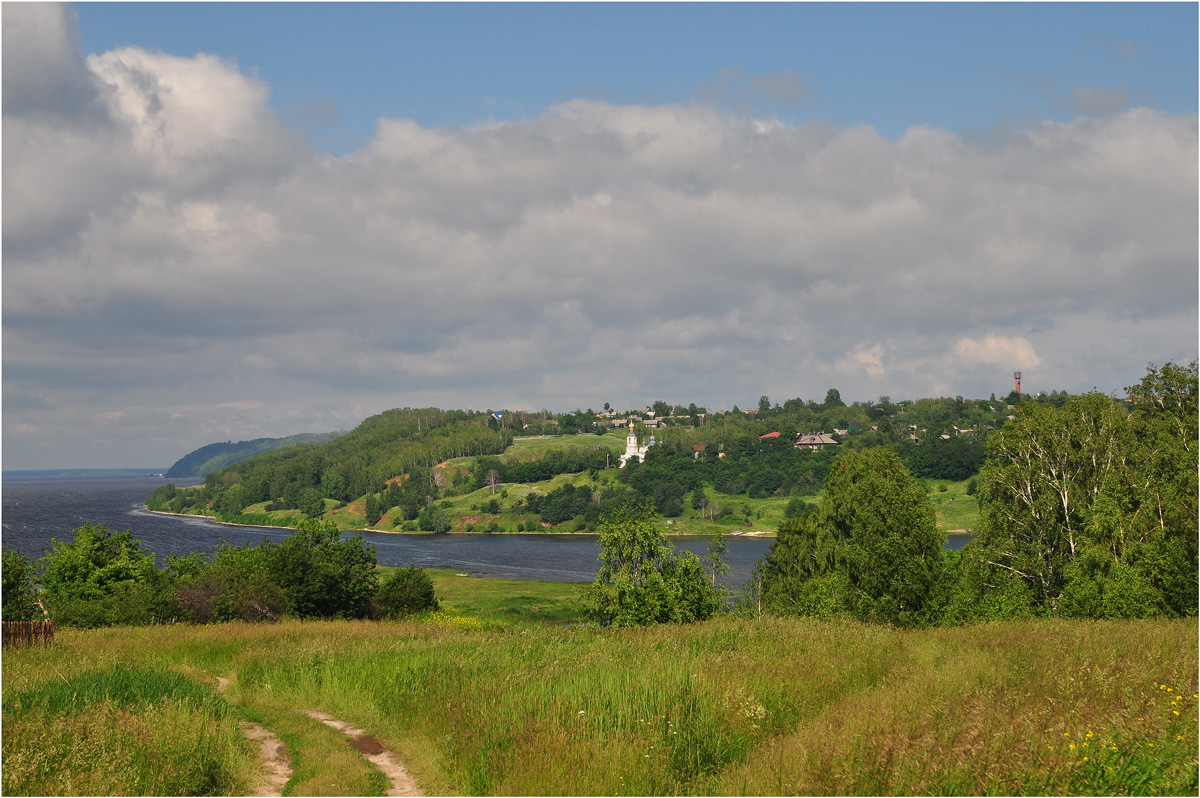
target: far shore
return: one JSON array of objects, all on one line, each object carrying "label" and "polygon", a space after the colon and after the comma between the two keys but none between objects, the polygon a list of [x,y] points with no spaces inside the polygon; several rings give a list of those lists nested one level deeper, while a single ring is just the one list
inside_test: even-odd
[{"label": "far shore", "polygon": [[[245,524],[223,521],[214,516],[199,514],[149,510],[146,506],[141,505],[147,512],[159,515],[166,515],[184,518],[201,518],[218,524],[235,527],[292,530],[296,527],[267,524]],[[534,535],[597,535],[597,532],[546,528],[541,532],[533,531],[513,532],[453,531],[439,534],[453,534],[474,536],[527,534]],[[409,531],[382,529],[365,527],[341,530],[345,532],[369,532],[381,534],[408,535],[430,535],[439,533],[420,531]],[[776,533],[770,530],[758,530],[744,531],[736,530],[723,533],[731,537],[775,537]],[[683,532],[672,531],[669,524],[666,536],[710,536],[718,533]]]}]

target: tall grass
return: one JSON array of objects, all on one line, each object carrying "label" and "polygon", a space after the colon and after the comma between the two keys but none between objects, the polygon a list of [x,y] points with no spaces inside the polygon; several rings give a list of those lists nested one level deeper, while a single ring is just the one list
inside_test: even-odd
[{"label": "tall grass", "polygon": [[[335,781],[348,764],[328,765],[305,750],[318,733],[300,710],[321,709],[364,728],[398,753],[428,792],[485,794],[928,794],[1172,794],[1197,792],[1197,620],[1108,622],[1026,621],[915,631],[801,619],[721,619],[686,627],[610,630],[471,622],[443,614],[405,623],[334,622],[155,630],[132,642],[112,641],[134,662],[139,656],[218,670],[233,679],[228,699],[270,725],[285,727],[305,768],[303,792],[373,790],[366,775],[354,784]],[[101,657],[69,631],[51,656],[63,662]],[[27,689],[26,667],[39,655],[5,661],[4,685]],[[9,715],[5,709],[6,790]]]},{"label": "tall grass", "polygon": [[45,681],[36,686],[3,692],[3,754],[2,787],[5,794],[42,795],[205,795],[243,792],[251,782],[257,763],[225,701],[210,687],[193,682],[178,673],[142,667],[119,666]]}]

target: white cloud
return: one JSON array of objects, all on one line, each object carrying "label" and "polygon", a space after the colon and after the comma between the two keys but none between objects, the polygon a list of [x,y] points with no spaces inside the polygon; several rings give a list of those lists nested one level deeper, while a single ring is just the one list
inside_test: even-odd
[{"label": "white cloud", "polygon": [[[874,131],[724,116],[703,107],[620,105],[576,98],[522,121],[430,130],[408,120],[383,119],[367,146],[341,159],[305,150],[268,108],[269,87],[214,56],[179,58],[128,48],[83,59],[61,7],[42,6],[27,12],[58,37],[47,47],[4,53],[4,427],[9,457],[51,466],[74,453],[99,461],[108,456],[83,410],[127,414],[106,430],[139,465],[163,465],[204,442],[350,427],[369,413],[404,405],[555,408],[639,405],[655,399],[720,407],[753,405],[759,396],[820,398],[833,386],[847,399],[1006,392],[1015,368],[1051,389],[1110,389],[1136,381],[1147,363],[1197,356],[1197,118],[1134,108],[1108,118],[1037,124],[990,143],[923,127],[891,142]],[[92,113],[68,117],[48,113],[39,68],[90,96]],[[34,428],[58,431],[54,440],[8,433]]]},{"label": "white cloud", "polygon": [[964,338],[958,341],[954,348],[954,354],[965,364],[982,363],[1002,367],[1013,366],[1017,368],[1033,368],[1041,365],[1042,361],[1028,340],[1022,337],[1011,337],[989,334],[980,339]]}]

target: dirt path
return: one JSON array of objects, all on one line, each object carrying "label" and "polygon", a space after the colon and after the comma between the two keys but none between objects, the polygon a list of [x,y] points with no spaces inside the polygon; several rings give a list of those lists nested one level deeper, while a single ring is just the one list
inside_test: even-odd
[{"label": "dirt path", "polygon": [[[260,757],[260,775],[266,780],[250,795],[274,798],[281,796],[283,788],[291,777],[292,772],[284,744],[278,737],[261,725],[250,722],[243,722],[242,726],[245,736],[252,741],[259,743]],[[223,677],[217,677],[219,690],[225,691],[230,681]]]},{"label": "dirt path", "polygon": [[309,710],[306,714],[350,736],[349,744],[374,764],[390,779],[393,787],[384,794],[391,796],[425,796],[399,760],[386,750],[380,741],[373,737],[366,735],[364,731],[352,727],[346,723],[321,712]]}]

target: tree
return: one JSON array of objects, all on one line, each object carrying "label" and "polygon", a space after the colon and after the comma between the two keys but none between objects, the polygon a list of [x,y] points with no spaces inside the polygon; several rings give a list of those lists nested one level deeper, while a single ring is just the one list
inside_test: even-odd
[{"label": "tree", "polygon": [[366,616],[369,604],[377,589],[375,548],[364,541],[360,534],[341,541],[339,531],[332,522],[322,522],[316,519],[303,520],[295,532],[279,545],[271,547],[268,566],[270,574],[286,596],[292,612],[302,618],[317,617],[360,618]]},{"label": "tree", "polygon": [[421,531],[432,532],[440,534],[448,532],[452,526],[452,522],[448,514],[442,507],[431,503],[419,512],[417,517],[418,527]]},{"label": "tree", "polygon": [[3,621],[32,621],[41,617],[41,613],[35,602],[35,578],[32,563],[16,549],[4,547],[0,567],[0,576],[2,576],[2,596],[0,596],[0,615]]},{"label": "tree", "polygon": [[496,469],[489,469],[484,480],[485,484],[490,488],[492,493],[494,494],[497,486],[501,483],[501,475]]},{"label": "tree", "polygon": [[936,610],[932,601],[941,578],[945,534],[937,532],[935,514],[922,488],[892,451],[881,448],[845,453],[834,462],[825,481],[825,497],[818,512],[787,519],[780,524],[776,541],[768,552],[762,586],[763,602],[773,611],[788,614],[827,616],[846,613],[860,620],[906,626],[930,623]]},{"label": "tree", "polygon": [[729,566],[724,559],[728,552],[728,547],[724,540],[723,532],[719,532],[710,539],[707,550],[707,554],[704,559],[704,563],[712,575],[712,585],[715,590],[717,577],[728,572]]},{"label": "tree", "polygon": [[669,622],[691,622],[712,617],[720,607],[719,595],[708,583],[700,560],[693,552],[676,553],[661,532],[651,501],[642,504],[624,503],[603,517],[598,528],[602,563],[595,582],[582,593],[585,617],[594,622],[619,626],[630,626]]},{"label": "tree", "polygon": [[319,517],[323,515],[325,511],[325,501],[319,490],[315,488],[306,488],[300,493],[299,508],[304,514],[310,517]]},{"label": "tree", "polygon": [[112,533],[103,524],[96,526],[89,523],[75,530],[70,544],[51,539],[52,550],[39,561],[45,569],[40,580],[44,590],[43,601],[52,619],[58,624],[87,627],[144,624],[169,620],[176,608],[166,575],[155,566],[154,555],[141,548],[141,542],[133,539],[130,530]]},{"label": "tree", "polygon": [[1133,411],[1127,415],[1115,400],[1098,393],[1067,398],[1058,409],[1049,403],[1022,402],[1015,419],[989,438],[989,459],[979,477],[980,529],[964,552],[964,573],[977,596],[1015,582],[1029,597],[1029,611],[1042,614],[1095,617],[1197,614],[1197,396],[1196,365],[1185,366],[1151,367],[1142,384],[1129,388]]},{"label": "tree", "polygon": [[830,388],[827,392],[822,408],[823,410],[827,410],[835,408],[842,408],[846,406],[840,396],[840,392],[834,388]]},{"label": "tree", "polygon": [[211,563],[207,562],[202,554],[196,553],[185,558],[168,557],[168,566],[177,576],[176,597],[192,620],[200,623],[236,621],[256,622],[278,620],[288,612],[289,603],[284,591],[271,574],[271,547],[267,544],[256,546],[236,547],[223,542],[218,548]]},{"label": "tree", "polygon": [[771,404],[767,395],[761,395],[758,404],[758,412],[761,416],[767,414],[771,408]]},{"label": "tree", "polygon": [[379,500],[374,493],[369,493],[365,495],[364,504],[364,513],[367,526],[373,526],[379,522],[382,517],[383,512]]},{"label": "tree", "polygon": [[376,597],[376,606],[379,613],[386,618],[400,617],[427,610],[437,610],[439,605],[431,578],[422,570],[414,566],[407,566],[393,571],[383,579]]}]

